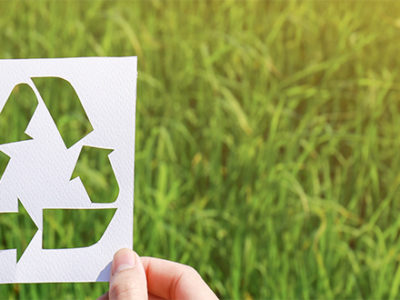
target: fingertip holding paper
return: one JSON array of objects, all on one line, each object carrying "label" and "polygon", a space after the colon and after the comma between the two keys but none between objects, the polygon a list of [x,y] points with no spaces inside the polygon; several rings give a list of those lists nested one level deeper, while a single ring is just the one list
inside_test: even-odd
[{"label": "fingertip holding paper", "polygon": [[[90,282],[109,280],[111,263],[114,253],[123,248],[133,248],[133,208],[136,90],[137,72],[137,57],[93,57],[82,58],[0,60],[0,120],[5,116],[7,103],[11,101],[13,92],[21,85],[30,88],[37,101],[29,122],[23,131],[24,137],[19,140],[8,140],[10,122],[0,123],[0,152],[7,160],[0,177],[0,218],[7,214],[18,213],[24,208],[37,229],[23,253],[18,253],[16,248],[0,250],[0,283]],[[97,242],[86,247],[75,248],[49,249],[43,247],[44,211],[51,210],[86,210],[88,213],[107,209],[115,211],[108,225]],[[60,127],[65,125],[55,119],[47,100],[46,84],[55,79],[63,86],[74,90],[80,102],[83,112],[81,120],[86,118],[90,125],[81,136],[66,137],[60,133]],[[89,149],[91,153],[100,153],[112,170],[110,174],[118,188],[109,200],[101,202],[88,193],[90,180],[84,180],[82,173],[72,176],[78,164],[82,149]],[[73,100],[63,97],[61,93],[52,99],[53,103]]]}]

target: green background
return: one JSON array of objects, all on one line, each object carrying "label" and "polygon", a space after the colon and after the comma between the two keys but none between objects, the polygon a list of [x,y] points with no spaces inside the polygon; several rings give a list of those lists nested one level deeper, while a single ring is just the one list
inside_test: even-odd
[{"label": "green background", "polygon": [[[343,298],[399,299],[400,273],[400,189],[400,5],[393,1],[378,2],[366,1],[245,1],[104,1],[72,2],[12,1],[0,3],[0,58],[21,58],[93,56],[138,56],[138,77],[136,139],[134,248],[140,255],[155,256],[181,262],[195,267],[220,298],[246,299]],[[0,287],[0,299],[93,299],[108,290],[105,283],[59,284],[5,285]]]}]

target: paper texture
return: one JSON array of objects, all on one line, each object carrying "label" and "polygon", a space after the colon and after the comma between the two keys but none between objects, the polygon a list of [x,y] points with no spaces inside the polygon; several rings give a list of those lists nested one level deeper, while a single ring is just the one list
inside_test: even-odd
[{"label": "paper texture", "polygon": [[[0,151],[11,158],[0,180],[0,219],[3,213],[18,212],[18,198],[38,229],[36,233],[17,262],[17,249],[0,250],[0,283],[76,282],[109,281],[109,269],[114,253],[121,248],[133,248],[133,211],[135,114],[137,67],[137,57],[124,57],[122,58],[74,58],[50,59],[0,60],[0,114],[15,86],[22,83],[29,85],[35,93],[38,104],[25,132],[31,139],[0,145]],[[61,249],[43,249],[42,244],[43,222],[43,209],[98,209],[100,208],[116,208],[115,214],[101,238],[96,244],[83,248]],[[56,77],[68,81],[75,90],[87,115],[93,130],[68,148],[62,138],[59,131],[34,82],[34,78],[45,78]],[[119,192],[116,200],[110,203],[96,203],[92,202],[79,176],[71,178],[81,152],[84,147],[110,149],[109,159],[119,187]],[[59,99],[55,101],[68,101],[68,99]],[[7,132],[0,132],[0,135],[7,135]]]}]

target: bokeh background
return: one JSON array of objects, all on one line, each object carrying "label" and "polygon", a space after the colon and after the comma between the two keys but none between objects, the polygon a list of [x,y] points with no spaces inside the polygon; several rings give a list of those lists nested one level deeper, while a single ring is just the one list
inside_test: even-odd
[{"label": "bokeh background", "polygon": [[[135,209],[134,248],[141,255],[156,256],[189,264],[197,269],[219,297],[226,299],[361,299],[400,299],[400,201],[400,5],[394,1],[150,1],[4,1],[0,2],[0,58],[21,58],[93,56],[137,56],[139,65],[136,132]],[[107,290],[107,283],[59,284],[5,285],[0,287],[0,299],[94,299]]]}]

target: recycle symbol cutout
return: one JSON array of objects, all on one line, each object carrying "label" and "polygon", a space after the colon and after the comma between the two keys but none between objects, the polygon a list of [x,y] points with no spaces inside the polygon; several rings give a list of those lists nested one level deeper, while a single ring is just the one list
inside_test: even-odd
[{"label": "recycle symbol cutout", "polygon": [[[17,147],[18,143],[34,140],[26,131],[35,114],[37,108],[40,104],[36,96],[34,88],[40,95],[57,128],[68,152],[77,142],[81,141],[94,130],[74,88],[68,81],[58,77],[32,77],[32,85],[24,83],[17,84],[12,90],[5,104],[0,111],[0,146],[5,144],[14,143]],[[114,149],[106,149],[88,145],[82,145],[77,161],[71,172],[70,182],[79,179],[92,203],[114,203],[119,195],[119,186],[109,156]],[[23,206],[25,198],[18,196],[18,213],[0,212],[0,238],[4,240],[9,230],[17,224],[24,224],[24,230],[28,230],[30,238],[25,241],[13,240],[7,249],[17,249],[17,262],[19,261],[30,241],[39,229]],[[50,209],[43,208],[43,219],[61,212],[71,215],[75,215],[73,219],[80,219],[80,215],[86,214],[88,219],[101,212],[108,212],[109,218],[108,222],[104,222],[100,231],[104,233],[117,208],[75,209]],[[0,151],[0,183],[6,174],[10,163],[14,158],[4,151]],[[80,243],[76,248],[90,246],[102,237],[96,237],[95,240],[89,241],[90,244]],[[50,245],[43,239],[43,249],[49,249]],[[43,232],[47,231],[45,226]]]}]

